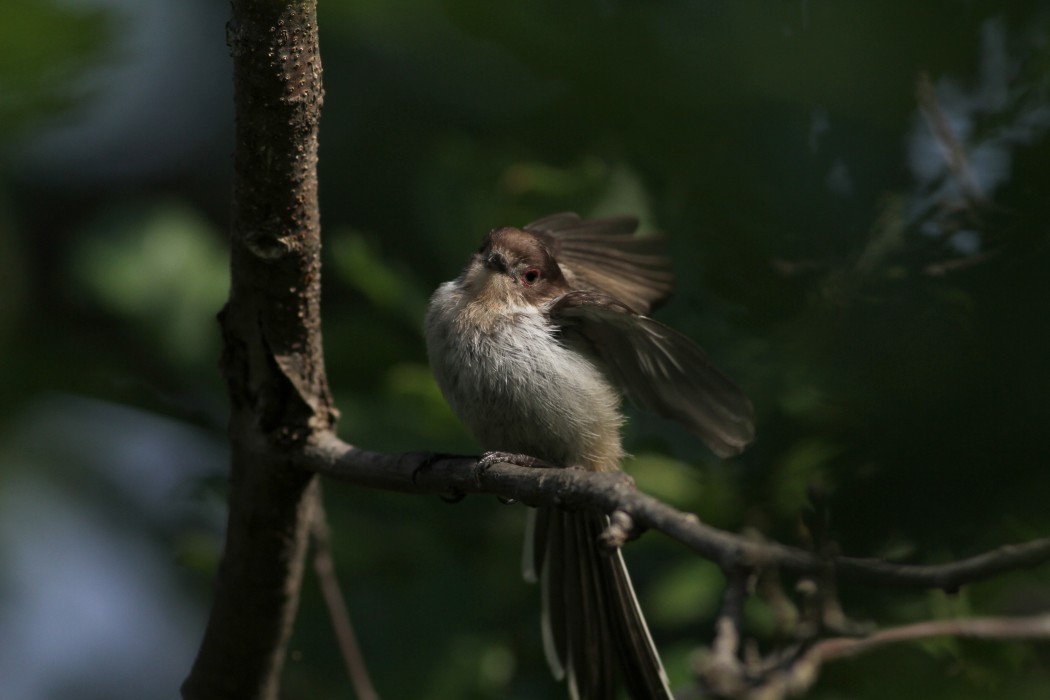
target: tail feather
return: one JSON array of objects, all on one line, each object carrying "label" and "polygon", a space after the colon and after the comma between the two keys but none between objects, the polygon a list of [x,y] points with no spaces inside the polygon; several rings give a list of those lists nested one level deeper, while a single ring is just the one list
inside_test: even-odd
[{"label": "tail feather", "polygon": [[576,564],[577,574],[576,587],[568,580],[562,591],[567,611],[571,609],[575,598],[579,600],[575,615],[578,619],[569,621],[570,636],[569,653],[570,668],[574,670],[575,679],[570,678],[570,684],[589,689],[584,697],[605,698],[615,694],[615,623],[609,617],[609,592],[604,580],[605,575],[594,559],[598,556],[596,535],[589,520],[578,522],[566,519],[563,524],[566,530],[565,540],[573,543],[576,551],[566,559]]},{"label": "tail feather", "polygon": [[621,552],[607,554],[601,551],[598,538],[608,523],[608,517],[585,513],[573,513],[551,508],[541,508],[531,513],[529,538],[524,561],[527,578],[540,580],[543,606],[542,624],[545,652],[555,678],[567,680],[570,698],[584,700],[610,700],[615,697],[617,668],[631,697],[640,700],[672,698],[667,679],[636,597]]}]

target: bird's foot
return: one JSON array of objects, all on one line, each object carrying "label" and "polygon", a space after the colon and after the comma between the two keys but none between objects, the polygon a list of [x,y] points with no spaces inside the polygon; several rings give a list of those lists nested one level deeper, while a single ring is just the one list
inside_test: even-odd
[{"label": "bird's foot", "polygon": [[483,454],[477,462],[474,468],[474,478],[479,485],[484,474],[495,464],[504,463],[530,468],[557,468],[556,466],[538,458],[525,454],[495,451],[491,451]]}]

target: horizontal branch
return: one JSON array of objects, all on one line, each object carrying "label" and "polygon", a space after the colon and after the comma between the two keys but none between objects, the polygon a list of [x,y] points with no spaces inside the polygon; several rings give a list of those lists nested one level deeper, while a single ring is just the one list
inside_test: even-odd
[{"label": "horizontal branch", "polygon": [[[733,696],[746,697],[752,700],[780,700],[801,695],[816,683],[823,665],[827,662],[856,656],[894,643],[911,642],[937,637],[973,638],[997,641],[1050,638],[1050,614],[1029,617],[992,617],[946,620],[932,620],[880,630],[863,637],[836,637],[820,640],[788,665],[762,674],[763,681]],[[747,687],[739,676],[735,688]]]},{"label": "horizontal branch", "polygon": [[912,641],[944,636],[993,640],[1050,639],[1050,613],[1029,617],[985,617],[943,620],[932,620],[880,630],[864,637],[856,638],[837,637],[824,639],[813,645],[806,655],[813,658],[817,663],[854,656],[888,644]]},{"label": "horizontal branch", "polygon": [[575,469],[550,469],[498,463],[482,471],[476,468],[476,458],[443,456],[425,452],[390,454],[364,450],[343,442],[328,432],[317,441],[306,448],[296,465],[301,468],[362,486],[411,493],[459,494],[484,493],[518,501],[533,506],[550,505],[572,510],[588,510],[605,513],[623,512],[629,515],[636,525],[660,531],[728,570],[743,567],[756,569],[775,568],[799,574],[814,574],[833,567],[840,578],[888,586],[955,590],[961,586],[1011,570],[1026,568],[1050,561],[1050,537],[1016,545],[1008,545],[964,560],[938,565],[902,565],[874,559],[838,556],[826,559],[802,549],[727,532],[702,523],[694,514],[684,513],[636,489],[632,479],[623,472],[599,473]]},{"label": "horizontal branch", "polygon": [[841,578],[861,579],[867,582],[889,586],[933,588],[954,592],[964,585],[992,577],[1007,571],[1033,567],[1050,560],[1050,538],[1041,538],[1024,543],[1008,545],[965,559],[938,565],[905,565],[869,558],[840,557],[835,560],[837,571]]}]

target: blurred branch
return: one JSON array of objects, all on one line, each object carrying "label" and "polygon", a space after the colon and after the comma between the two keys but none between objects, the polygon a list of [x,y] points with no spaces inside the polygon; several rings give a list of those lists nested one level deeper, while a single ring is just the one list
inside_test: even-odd
[{"label": "blurred branch", "polygon": [[920,110],[941,151],[950,172],[958,184],[961,192],[970,206],[985,204],[985,197],[972,173],[966,154],[966,150],[957,137],[954,129],[940,102],[934,85],[928,73],[924,71],[919,74],[916,86],[916,95]]},{"label": "blurred branch", "polygon": [[968,256],[930,263],[923,267],[922,272],[927,275],[935,277],[942,277],[952,273],[963,271],[981,265],[994,258],[998,255],[998,251],[987,251]]},{"label": "blurred branch", "polygon": [[804,655],[816,663],[853,656],[892,643],[918,640],[941,636],[1004,640],[1042,638],[1050,637],[1050,613],[1029,617],[993,617],[928,621],[881,630],[860,638],[832,638],[821,640]]},{"label": "blurred branch", "polygon": [[378,696],[370,677],[338,581],[331,549],[331,532],[323,507],[316,510],[312,531],[314,546],[313,567],[319,582],[324,600],[329,613],[348,675],[355,690],[358,700],[377,700]]},{"label": "blurred branch", "polygon": [[698,666],[697,674],[706,688],[719,695],[727,697],[737,696],[747,688],[743,680],[747,675],[740,654],[740,649],[743,642],[742,634],[744,606],[748,597],[749,573],[740,567],[726,570],[727,584],[723,594],[719,613],[715,623],[716,633],[709,652]]},{"label": "blurred branch", "polygon": [[878,649],[893,643],[910,642],[944,636],[1000,640],[1041,639],[1050,638],[1050,614],[1031,617],[995,617],[928,621],[881,630],[862,637],[836,637],[819,640],[800,653],[789,657],[771,657],[765,669],[753,670],[749,679],[739,676],[720,681],[734,683],[747,689],[730,696],[752,700],[780,700],[801,695],[810,689],[818,679],[821,667],[827,662],[851,657]]},{"label": "blurred branch", "polygon": [[475,458],[437,456],[424,452],[390,454],[362,450],[327,433],[303,451],[297,465],[303,469],[364,486],[409,493],[453,494],[484,493],[518,501],[532,506],[551,505],[573,510],[591,510],[608,514],[622,510],[639,527],[660,531],[730,571],[742,567],[754,570],[777,569],[799,574],[824,574],[830,566],[837,578],[890,587],[937,588],[952,592],[964,585],[1008,571],[1034,566],[1050,560],[1050,537],[1006,546],[966,559],[939,565],[905,565],[874,559],[836,555],[820,556],[806,550],[721,530],[702,523],[695,515],[682,512],[634,488],[633,480],[624,472],[602,473],[573,469],[528,468],[500,462],[485,470],[477,470]]},{"label": "blurred branch", "polygon": [[229,301],[219,316],[225,345],[220,363],[230,399],[231,472],[226,540],[207,627],[195,663],[181,690],[184,698],[276,698],[287,645],[297,608],[309,532],[320,502],[317,477],[289,467],[293,457],[316,430],[331,430],[337,417],[325,378],[320,332],[320,236],[317,197],[317,132],[323,95],[314,0],[285,1],[233,0],[226,34],[233,61],[236,124],[231,235],[231,285]]}]

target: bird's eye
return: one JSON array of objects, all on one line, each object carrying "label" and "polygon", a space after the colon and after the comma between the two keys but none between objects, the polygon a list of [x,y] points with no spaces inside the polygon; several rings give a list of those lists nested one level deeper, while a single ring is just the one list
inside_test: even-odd
[{"label": "bird's eye", "polygon": [[522,276],[522,281],[526,286],[530,286],[534,284],[542,278],[542,273],[540,269],[536,267],[530,267],[525,270]]}]

